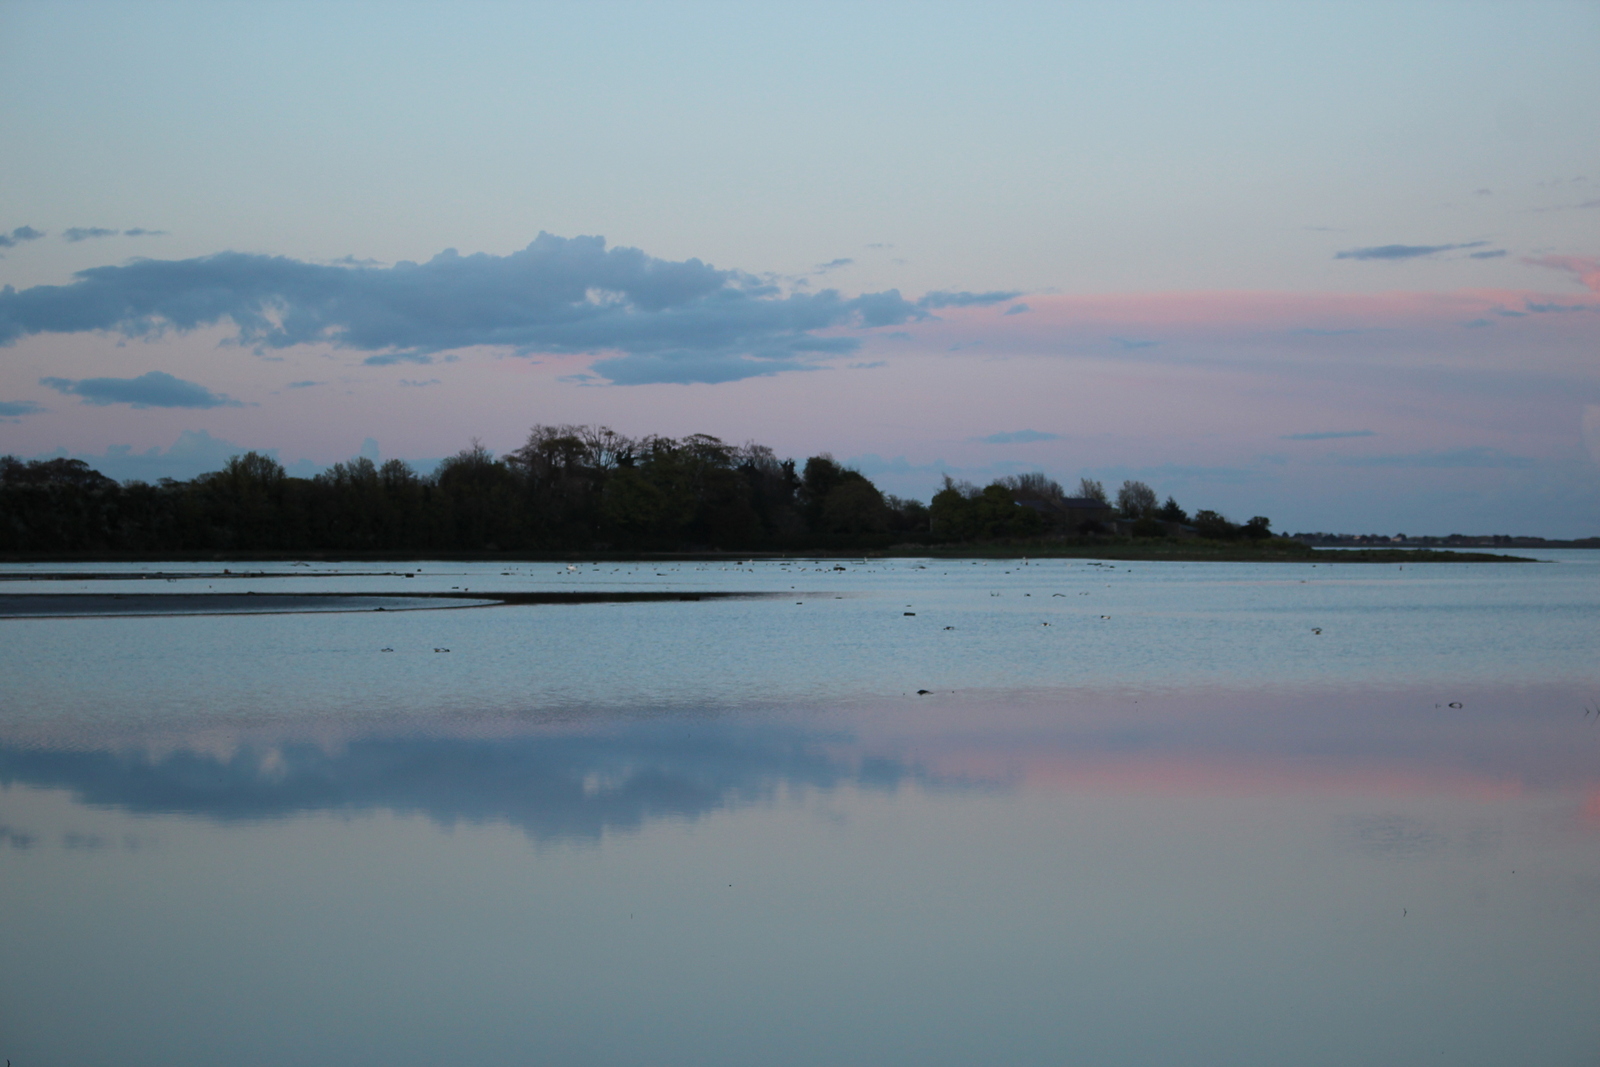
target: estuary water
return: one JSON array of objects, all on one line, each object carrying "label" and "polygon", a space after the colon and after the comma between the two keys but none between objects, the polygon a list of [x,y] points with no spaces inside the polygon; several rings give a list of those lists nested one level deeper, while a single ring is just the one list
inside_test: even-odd
[{"label": "estuary water", "polygon": [[1537,563],[1255,564],[913,559],[644,563],[194,563],[0,566],[0,1053],[17,1067],[99,1065],[1063,1065],[1594,1064],[1600,1036],[1600,552],[1546,551]]}]

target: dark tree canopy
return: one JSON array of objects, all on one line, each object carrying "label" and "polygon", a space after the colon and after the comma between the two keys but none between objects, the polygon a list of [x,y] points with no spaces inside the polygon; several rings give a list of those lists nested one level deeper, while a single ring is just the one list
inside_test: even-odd
[{"label": "dark tree canopy", "polygon": [[1143,481],[1126,480],[1118,490],[1117,499],[1118,510],[1123,517],[1130,520],[1153,518],[1157,509],[1157,497],[1153,489]]},{"label": "dark tree canopy", "polygon": [[[476,441],[423,476],[398,459],[377,465],[365,457],[334,464],[313,478],[291,477],[273,457],[253,452],[232,457],[221,469],[184,481],[116,483],[77,459],[24,460],[0,456],[0,551],[118,553],[197,551],[511,552],[866,549],[902,542],[964,542],[1099,535],[1106,527],[1042,471],[1004,477],[983,488],[948,478],[930,504],[884,495],[866,476],[823,453],[797,464],[758,444],[733,445],[709,435],[627,437],[606,427],[535,425],[522,446],[500,457]],[[1118,495],[1123,512],[1139,520],[1119,532],[1161,537],[1187,517],[1170,497],[1159,511],[1150,487],[1127,481]],[[1271,537],[1263,516],[1237,527],[1215,512],[1201,511],[1193,519],[1203,537]],[[1105,503],[1099,483],[1084,478],[1078,495]],[[1097,514],[1111,521],[1109,505]]]},{"label": "dark tree canopy", "polygon": [[1178,503],[1173,496],[1169,495],[1165,503],[1157,513],[1155,517],[1164,522],[1186,524],[1190,521],[1188,514]]}]

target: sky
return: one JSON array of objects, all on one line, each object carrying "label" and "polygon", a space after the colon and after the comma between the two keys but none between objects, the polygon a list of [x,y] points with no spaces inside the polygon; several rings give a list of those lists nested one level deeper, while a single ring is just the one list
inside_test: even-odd
[{"label": "sky", "polygon": [[1600,3],[452,3],[0,3],[0,455],[82,457],[116,478],[190,477],[252,448],[305,475],[358,454],[428,464],[470,445],[513,450],[534,424],[601,423],[628,435],[707,433],[799,458],[827,451],[898,495],[928,499],[945,474],[974,481],[1038,469],[1063,482],[1142,480],[1182,503],[1298,532],[1600,534]]}]

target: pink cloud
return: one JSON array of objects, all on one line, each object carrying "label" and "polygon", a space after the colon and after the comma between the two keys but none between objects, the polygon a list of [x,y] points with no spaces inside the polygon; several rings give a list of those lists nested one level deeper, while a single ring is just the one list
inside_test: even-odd
[{"label": "pink cloud", "polygon": [[[1453,324],[1503,310],[1517,310],[1531,303],[1544,304],[1570,302],[1566,297],[1526,290],[1486,289],[1449,292],[1313,293],[1242,291],[1161,292],[1081,295],[1028,296],[1035,315],[1009,318],[1006,331],[1047,332],[1066,327],[1114,330],[1143,328],[1164,330],[1232,332],[1236,330],[1396,328]],[[958,309],[939,313],[948,321],[992,329],[993,309]],[[1569,259],[1599,270],[1600,264],[1568,257],[1548,257]]]},{"label": "pink cloud", "polygon": [[1577,276],[1579,281],[1593,292],[1600,292],[1600,258],[1563,255],[1548,255],[1540,257],[1522,259],[1527,264],[1571,273]]},{"label": "pink cloud", "polygon": [[1573,350],[1589,351],[1600,338],[1600,316],[1593,314],[1592,301],[1571,294],[1508,289],[1477,289],[1446,292],[1306,293],[1244,291],[1029,295],[1029,315],[1001,316],[992,308],[945,309],[937,320],[904,328],[920,345],[982,358],[1047,355],[1158,361],[1202,356],[1231,361],[1254,352],[1254,358],[1317,357],[1335,349],[1389,359],[1441,358],[1526,363],[1529,351],[1542,350],[1565,363]]}]

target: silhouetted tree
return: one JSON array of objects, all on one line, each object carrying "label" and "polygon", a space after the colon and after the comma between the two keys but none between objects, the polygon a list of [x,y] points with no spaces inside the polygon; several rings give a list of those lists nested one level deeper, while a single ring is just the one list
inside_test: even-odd
[{"label": "silhouetted tree", "polygon": [[801,483],[798,490],[798,501],[808,528],[817,529],[822,526],[822,509],[827,496],[844,477],[844,470],[827,452],[807,459],[801,474]]},{"label": "silhouetted tree", "polygon": [[846,477],[831,489],[824,500],[822,511],[822,530],[831,535],[858,538],[864,535],[881,534],[888,532],[890,519],[889,510],[880,491],[858,472],[846,471]]},{"label": "silhouetted tree", "polygon": [[1270,524],[1270,519],[1264,516],[1254,516],[1246,522],[1239,532],[1242,537],[1251,540],[1263,540],[1271,537]]},{"label": "silhouetted tree", "polygon": [[0,547],[13,550],[35,548],[72,551],[102,549],[113,546],[119,541],[119,510],[121,490],[117,483],[96,471],[80,460],[63,458],[24,461],[8,456],[0,458]]},{"label": "silhouetted tree", "polygon": [[192,485],[194,509],[186,516],[191,535],[203,542],[198,547],[225,549],[294,549],[306,543],[305,515],[283,467],[273,458],[253,451],[231,457],[222,470],[194,478]]},{"label": "silhouetted tree", "polygon": [[438,490],[448,514],[447,525],[455,547],[474,550],[491,550],[519,546],[526,541],[520,528],[516,478],[509,467],[474,439],[470,447],[443,461],[436,475]]},{"label": "silhouetted tree", "polygon": [[1018,504],[1011,488],[997,481],[980,491],[974,491],[970,485],[955,482],[946,475],[943,489],[934,496],[930,509],[932,534],[939,539],[954,541],[989,540],[1033,536],[1042,530],[1045,522],[1036,510]]},{"label": "silhouetted tree", "polygon": [[914,499],[905,499],[886,494],[885,501],[889,511],[889,530],[900,539],[918,539],[930,533],[930,512],[928,506]]},{"label": "silhouetted tree", "polygon": [[1193,524],[1201,537],[1217,540],[1231,539],[1235,534],[1237,527],[1220,514],[1211,510],[1202,510],[1196,512],[1193,518]]},{"label": "silhouetted tree", "polygon": [[803,542],[805,526],[798,507],[797,496],[801,483],[793,460],[778,460],[770,448],[750,443],[738,451],[738,469],[747,484],[747,497],[762,529],[761,544],[766,545],[798,544]]},{"label": "silhouetted tree", "polygon": [[1064,498],[1065,494],[1060,484],[1041,472],[1031,472],[1018,475],[1004,477],[997,479],[996,484],[1002,485],[1011,490],[1016,500],[1033,500],[1053,506],[1058,505]]},{"label": "silhouetted tree", "polygon": [[1157,512],[1156,517],[1165,522],[1184,524],[1189,523],[1189,517],[1186,511],[1180,507],[1173,496],[1169,495],[1161,509]]},{"label": "silhouetted tree", "polygon": [[[885,495],[865,476],[824,453],[807,459],[802,470],[757,443],[733,446],[711,435],[629,438],[606,427],[535,425],[522,446],[499,459],[477,440],[424,477],[397,459],[379,466],[361,457],[334,464],[312,479],[292,478],[273,457],[253,452],[231,457],[223,468],[185,481],[117,484],[80,460],[0,458],[0,551],[488,551],[618,549],[640,550],[883,547],[897,540],[978,541],[1035,537],[1052,530],[1067,536],[1100,531],[1062,530],[1068,515],[1061,485],[1040,471],[1007,476],[982,489],[946,476],[931,505]],[[1164,532],[1155,518],[1177,522],[1187,517],[1172,498],[1157,512],[1150,488],[1130,480],[1118,495],[1125,514],[1141,516],[1132,531],[1141,536]],[[1270,538],[1269,520],[1258,515],[1241,529],[1214,512],[1199,512],[1194,521],[1206,537]],[[1078,492],[1104,503],[1101,483],[1084,478]]]},{"label": "silhouetted tree", "polygon": [[1117,494],[1117,509],[1124,518],[1136,520],[1153,515],[1157,507],[1157,496],[1151,487],[1141,481],[1125,480]]}]

